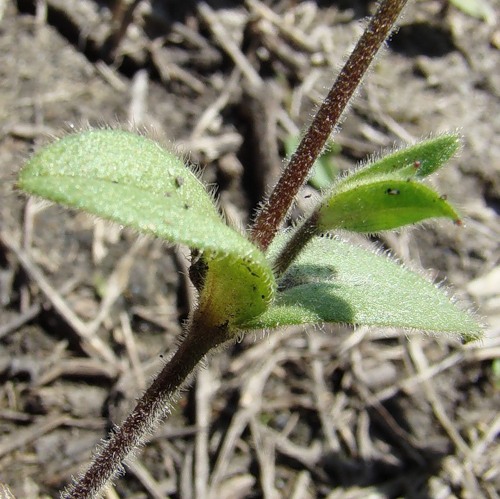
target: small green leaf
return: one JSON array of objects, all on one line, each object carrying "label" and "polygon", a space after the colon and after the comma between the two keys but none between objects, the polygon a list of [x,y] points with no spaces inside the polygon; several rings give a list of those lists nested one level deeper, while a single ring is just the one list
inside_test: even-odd
[{"label": "small green leaf", "polygon": [[[305,249],[280,280],[275,303],[264,313],[244,325],[244,329],[268,329],[296,324],[341,323],[357,325],[393,327],[422,330],[432,332],[458,333],[467,341],[478,339],[481,334],[481,329],[474,319],[452,302],[445,292],[419,275],[412,272],[383,255],[377,254],[336,239],[316,237]],[[284,242],[283,236],[272,247],[268,256],[272,258]]]},{"label": "small green leaf", "polygon": [[460,146],[460,137],[456,134],[447,134],[429,139],[387,155],[376,161],[363,166],[340,180],[333,188],[337,191],[343,190],[353,185],[373,181],[380,176],[403,180],[414,179],[421,179],[433,173],[443,166],[457,151]]},{"label": "small green leaf", "polygon": [[344,229],[357,232],[372,233],[395,228],[419,222],[428,218],[447,217],[458,222],[458,215],[451,205],[435,191],[420,183],[401,180],[384,179],[374,182],[354,186],[350,189],[335,193],[323,202],[318,210],[318,231],[323,232],[336,229]]},{"label": "small green leaf", "polygon": [[[109,130],[92,130],[67,136],[45,147],[30,160],[20,173],[18,185],[24,191],[73,208],[81,209],[93,214],[176,244],[181,244],[198,249],[209,264],[207,280],[218,279],[216,300],[223,300],[224,311],[235,324],[265,310],[274,293],[274,279],[271,269],[260,250],[223,221],[212,199],[196,176],[175,156],[150,139],[126,131]],[[252,306],[246,306],[251,293]]]}]

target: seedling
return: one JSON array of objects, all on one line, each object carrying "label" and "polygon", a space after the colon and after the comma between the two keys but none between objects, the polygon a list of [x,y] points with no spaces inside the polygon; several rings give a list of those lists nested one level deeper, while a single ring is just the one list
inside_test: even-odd
[{"label": "seedling", "polygon": [[63,493],[64,498],[94,498],[122,468],[123,461],[169,413],[180,389],[201,360],[215,348],[233,341],[248,331],[281,327],[294,324],[340,323],[344,324],[397,327],[459,334],[467,341],[480,337],[480,329],[475,320],[452,303],[442,290],[384,256],[356,247],[328,234],[333,230],[375,233],[442,216],[459,223],[460,218],[453,206],[423,181],[444,165],[459,147],[459,137],[454,134],[439,136],[390,154],[338,179],[322,193],[315,208],[292,230],[282,230],[290,206],[376,52],[391,30],[405,1],[384,0],[373,17],[274,190],[259,212],[248,236],[227,225],[220,215],[214,200],[194,173],[174,154],[148,138],[121,130],[90,130],[67,136],[44,148],[31,159],[21,171],[18,184],[23,191],[73,208],[77,208],[172,243],[189,246],[192,256],[190,276],[199,295],[178,349],[123,423],[98,451],[88,470]]}]

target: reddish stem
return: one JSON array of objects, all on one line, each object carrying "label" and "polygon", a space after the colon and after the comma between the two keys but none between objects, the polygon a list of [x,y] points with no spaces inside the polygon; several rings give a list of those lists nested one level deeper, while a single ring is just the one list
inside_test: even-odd
[{"label": "reddish stem", "polygon": [[315,211],[298,227],[279,253],[274,263],[273,268],[274,274],[278,277],[284,274],[288,268],[302,251],[311,239],[314,236],[318,234],[317,222],[318,216],[317,210]]},{"label": "reddish stem", "polygon": [[270,196],[258,214],[251,230],[251,238],[263,251],[267,249],[283,222],[298,192],[308,175],[315,161],[321,152],[328,138],[337,124],[347,104],[358,87],[371,62],[384,41],[389,34],[407,0],[383,0],[368,25],[312,122],[307,132],[283,173]]},{"label": "reddish stem", "polygon": [[165,366],[139,401],[133,411],[98,451],[87,471],[61,495],[64,499],[87,499],[99,497],[108,482],[119,473],[122,468],[124,459],[133,451],[142,445],[155,427],[171,412],[173,403],[179,391],[204,356],[213,348],[228,340],[228,331],[223,327],[217,327],[206,330],[199,321],[194,320],[191,326],[190,331],[180,345],[173,357]]}]

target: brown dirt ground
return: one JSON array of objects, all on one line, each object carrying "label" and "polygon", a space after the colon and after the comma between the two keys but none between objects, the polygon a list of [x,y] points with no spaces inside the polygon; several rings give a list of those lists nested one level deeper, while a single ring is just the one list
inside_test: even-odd
[{"label": "brown dirt ground", "polygon": [[[304,126],[360,30],[360,22],[374,6],[371,2],[269,2],[272,11],[259,2],[210,2],[211,9],[198,2],[141,2],[124,39],[110,58],[111,1],[0,0],[0,374],[0,477],[19,498],[53,497],[87,461],[93,448],[122,417],[176,343],[190,298],[184,278],[186,251],[169,248],[76,213],[24,199],[14,191],[15,175],[30,152],[49,137],[75,126],[133,122],[175,142],[204,168],[205,180],[218,183],[223,209],[243,224],[280,165],[283,140]],[[251,335],[229,350],[211,356],[169,420],[154,432],[152,439],[112,489],[108,497],[195,497],[462,498],[500,497],[500,372],[500,248],[500,31],[495,22],[474,19],[440,1],[420,0],[408,6],[399,32],[376,63],[351,109],[337,140],[343,150],[337,161],[342,169],[383,148],[434,133],[461,128],[465,149],[435,181],[464,212],[465,227],[444,223],[384,237],[379,241],[404,261],[423,268],[438,281],[446,278],[459,298],[472,307],[485,322],[485,340],[465,347],[452,338],[360,329],[286,330],[265,336]],[[243,57],[238,66],[228,40]],[[251,91],[263,79],[267,92]]]}]

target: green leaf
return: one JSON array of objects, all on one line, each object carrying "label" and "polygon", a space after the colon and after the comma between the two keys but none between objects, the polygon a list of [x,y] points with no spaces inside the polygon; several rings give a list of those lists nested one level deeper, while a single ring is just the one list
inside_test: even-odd
[{"label": "green leaf", "polygon": [[[280,280],[275,303],[263,314],[245,324],[244,329],[268,329],[297,324],[340,323],[345,324],[419,329],[431,332],[458,333],[467,341],[478,339],[482,333],[480,327],[472,317],[453,303],[443,290],[438,288],[421,276],[412,272],[383,255],[377,254],[341,241],[325,237],[316,237],[305,249]],[[284,241],[283,236],[270,250],[269,258],[272,258]]]},{"label": "green leaf", "polygon": [[[207,278],[209,282],[216,275],[221,282],[217,285],[225,294],[214,299],[224,300],[225,310],[235,324],[265,310],[274,293],[274,281],[272,272],[262,252],[239,233],[225,224],[205,187],[180,159],[150,139],[126,131],[106,129],[89,131],[67,136],[45,147],[30,160],[20,173],[18,185],[24,191],[73,208],[81,209],[93,214],[176,244],[183,244],[201,251],[205,260],[211,264]],[[248,298],[248,290],[252,290],[252,307],[245,308]],[[216,270],[220,268],[231,268],[231,275]]]},{"label": "green leaf", "polygon": [[318,231],[323,232],[336,229],[344,229],[357,232],[372,233],[395,228],[410,224],[416,223],[429,218],[440,217],[447,217],[458,222],[459,218],[457,213],[447,201],[432,189],[420,183],[401,180],[384,179],[375,182],[357,185],[348,190],[333,194],[323,202],[317,212],[318,216],[317,223]]},{"label": "green leaf", "polygon": [[275,295],[275,283],[271,268],[265,259],[260,260],[258,256],[265,256],[261,253],[237,258],[229,258],[213,259],[208,262],[208,269],[203,288],[199,298],[199,306],[201,313],[205,315],[207,323],[217,326],[228,325],[230,332],[236,332],[240,329],[240,325],[254,318],[264,312],[269,306]]},{"label": "green leaf", "polygon": [[421,179],[433,173],[443,166],[457,151],[460,146],[460,137],[456,134],[447,134],[429,139],[387,155],[376,161],[363,166],[340,180],[334,187],[335,192],[349,188],[354,184],[358,185],[376,180],[380,176],[403,180],[413,179]]},{"label": "green leaf", "polygon": [[[45,147],[32,158],[21,171],[18,186],[24,191],[70,207],[84,210],[147,234],[151,234],[171,242],[184,244],[205,250],[228,252],[234,245],[234,241],[239,238],[223,224],[212,200],[201,183],[179,158],[145,137],[121,130],[91,130],[77,134],[69,135]],[[231,232],[227,244],[217,235],[218,231]],[[207,225],[207,219],[214,223]]]}]

